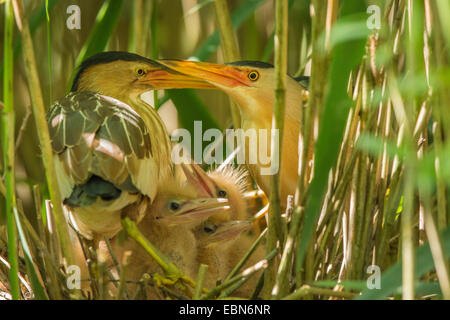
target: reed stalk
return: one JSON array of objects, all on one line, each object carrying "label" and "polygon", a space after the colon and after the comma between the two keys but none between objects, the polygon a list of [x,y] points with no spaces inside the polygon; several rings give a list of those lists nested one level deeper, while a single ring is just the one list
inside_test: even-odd
[{"label": "reed stalk", "polygon": [[[152,4],[152,11],[150,23],[151,31],[150,30],[151,40],[151,58],[155,60],[159,58],[159,54],[158,33],[158,25],[157,21],[158,13],[158,9],[159,5],[157,0],[155,0]],[[153,93],[154,103],[155,108],[157,109],[160,105],[159,101],[158,100],[158,91],[154,89]]]},{"label": "reed stalk", "polygon": [[350,292],[340,291],[336,291],[331,289],[312,287],[308,285],[303,286],[284,298],[282,300],[297,300],[302,299],[310,295],[316,295],[327,296],[346,299],[352,299],[357,295]]},{"label": "reed stalk", "polygon": [[[239,51],[238,44],[235,33],[233,27],[230,14],[228,7],[227,0],[215,0],[216,16],[221,38],[221,45],[224,58],[225,62],[229,62],[236,61],[240,60],[240,56]],[[240,128],[241,124],[240,113],[238,107],[234,101],[229,98],[230,102],[230,107],[234,128]]]},{"label": "reed stalk", "polygon": [[199,299],[202,292],[203,284],[206,274],[208,266],[204,264],[200,264],[200,265],[197,278],[196,286],[194,290],[193,298],[194,300],[198,300]]},{"label": "reed stalk", "polygon": [[6,188],[1,178],[0,181],[0,192],[5,198],[6,196]]},{"label": "reed stalk", "polygon": [[301,207],[295,207],[290,224],[290,228],[284,246],[283,251],[278,270],[277,271],[277,275],[273,291],[272,292],[272,297],[275,299],[279,299],[287,295],[289,289],[288,285],[290,281],[290,272],[292,268],[293,254],[294,253],[296,237],[297,237],[300,225],[300,221],[303,212]]},{"label": "reed stalk", "polygon": [[436,267],[436,272],[444,299],[449,300],[450,298],[450,276],[448,266],[443,248],[436,224],[433,217],[432,212],[433,207],[431,193],[430,195],[431,186],[422,184],[419,188],[421,196],[421,200],[424,210],[424,217],[425,229],[430,246],[431,253]]},{"label": "reed stalk", "polygon": [[[295,196],[295,206],[304,206],[306,195],[307,186],[310,180],[311,168],[309,164],[313,157],[314,135],[314,128],[317,117],[318,111],[323,102],[325,94],[326,74],[326,70],[329,63],[329,59],[322,49],[325,47],[324,38],[320,37],[325,31],[327,12],[329,12],[328,5],[326,7],[321,1],[313,0],[312,5],[313,10],[311,40],[312,44],[311,63],[311,80],[309,86],[309,91],[308,100],[304,114],[302,112],[302,120],[303,126],[300,134],[299,163],[299,173],[298,184]],[[303,267],[297,263],[295,267],[296,286],[299,288],[304,280],[304,270],[300,271]],[[295,249],[299,246],[300,237],[296,236]],[[292,226],[290,227],[300,231],[303,229],[299,226]],[[301,211],[295,210],[293,215],[299,215]],[[303,220],[297,219],[295,221],[300,224]]]},{"label": "reed stalk", "polygon": [[3,80],[3,91],[4,109],[1,114],[2,126],[1,135],[3,147],[3,160],[5,179],[5,188],[6,210],[5,208],[8,240],[8,258],[10,265],[9,272],[10,288],[12,299],[16,300],[20,299],[20,291],[18,273],[18,259],[17,232],[15,218],[17,214],[15,187],[15,117],[13,89],[13,70],[14,66],[12,45],[13,43],[13,5],[12,1],[8,1],[5,5],[4,14],[4,50],[3,63],[4,67]]},{"label": "reed stalk", "polygon": [[53,87],[52,57],[51,40],[51,27],[49,11],[49,5],[48,0],[45,0],[46,20],[47,43],[48,68],[49,86],[49,101],[52,102],[53,100],[53,93],[52,95]]},{"label": "reed stalk", "polygon": [[312,17],[312,35],[311,74],[309,89],[309,96],[303,119],[304,125],[300,136],[301,142],[299,161],[300,175],[299,174],[298,190],[296,193],[295,205],[300,205],[305,196],[306,185],[309,180],[308,171],[309,173],[308,162],[311,158],[313,147],[314,137],[313,133],[314,121],[318,109],[323,103],[325,93],[324,89],[327,80],[326,76],[326,72],[329,62],[329,58],[324,54],[323,49],[325,47],[324,40],[320,37],[325,30],[327,7],[321,5],[321,1],[313,0],[311,5],[314,9],[314,14]]},{"label": "reed stalk", "polygon": [[23,56],[32,105],[32,108],[38,133],[39,140],[42,151],[42,158],[45,170],[50,197],[53,205],[53,210],[56,227],[63,256],[67,265],[73,265],[73,260],[72,245],[69,236],[68,227],[63,212],[62,205],[62,201],[57,181],[53,158],[52,148],[47,123],[45,116],[45,110],[41,87],[37,71],[36,62],[32,40],[27,19],[24,19],[23,3],[22,0],[14,0],[14,11],[17,25],[22,37],[23,52]]},{"label": "reed stalk", "polygon": [[[417,109],[417,100],[414,95],[409,94],[403,109],[401,104],[397,104],[400,120],[405,129],[405,145],[410,151],[404,160],[405,172],[404,207],[402,214],[401,226],[403,283],[403,299],[409,300],[415,298],[415,269],[414,250],[416,241],[416,236],[413,231],[414,226],[413,218],[416,210],[414,197],[415,193],[415,178],[417,167],[417,156],[414,151],[416,148],[416,142],[413,136],[412,117],[415,113]],[[407,57],[407,65],[412,75],[423,71],[423,9],[423,3],[415,2],[408,0],[407,7],[408,19],[408,39],[405,39],[408,48]]]},{"label": "reed stalk", "polygon": [[[284,129],[284,123],[286,96],[287,62],[287,43],[288,21],[288,4],[287,0],[277,0],[275,10],[275,78],[275,96],[272,121],[271,154],[271,159],[272,163],[282,163],[281,155],[283,150],[282,145]],[[281,211],[280,186],[280,167],[276,173],[271,175],[270,180],[270,201],[266,252],[269,253],[284,243],[284,229],[282,224]],[[277,290],[273,291],[276,278],[277,260],[270,261],[265,273],[263,293],[263,297],[269,298],[278,295]]]},{"label": "reed stalk", "polygon": [[144,5],[142,0],[137,0],[132,2],[131,17],[131,21],[128,40],[128,51],[131,52],[136,53],[140,55],[145,55],[144,51],[145,47],[145,37],[144,39],[145,34],[143,29],[144,19],[144,15],[149,15],[143,11]]}]

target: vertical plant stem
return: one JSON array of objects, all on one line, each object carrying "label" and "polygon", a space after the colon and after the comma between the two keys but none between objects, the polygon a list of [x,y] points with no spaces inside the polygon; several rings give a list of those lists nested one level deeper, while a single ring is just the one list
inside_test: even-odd
[{"label": "vertical plant stem", "polygon": [[[129,251],[125,251],[122,257],[122,267],[119,271],[120,278],[119,282],[118,291],[117,289],[116,299],[118,300],[122,299],[122,297],[127,288],[126,285],[126,280],[127,270],[129,263],[130,257],[132,253]],[[108,240],[107,243],[109,249],[111,248]],[[112,250],[109,251],[112,252]]]},{"label": "vertical plant stem", "polygon": [[[234,32],[230,15],[228,7],[226,0],[215,0],[216,15],[221,37],[221,44],[225,62],[238,61],[240,57],[238,45],[236,37]],[[240,115],[239,110],[237,106],[234,102],[230,100],[230,105],[233,124],[235,128],[239,128],[241,124]]]},{"label": "vertical plant stem", "polygon": [[129,33],[128,50],[135,53],[142,55],[144,54],[143,50],[144,46],[143,36],[144,34],[142,29],[143,23],[143,0],[134,0],[131,5],[131,20]]},{"label": "vertical plant stem", "polygon": [[42,153],[43,162],[46,174],[47,182],[51,200],[53,205],[54,218],[63,256],[69,266],[74,263],[71,242],[70,240],[68,227],[64,217],[62,206],[61,196],[59,190],[54,165],[53,156],[49,133],[45,115],[45,111],[41,88],[37,71],[35,56],[30,32],[28,22],[24,17],[23,4],[22,0],[14,0],[14,6],[16,21],[22,37],[23,55],[25,67],[35,121]]},{"label": "vertical plant stem", "polygon": [[[154,0],[153,3],[152,10],[151,23],[150,21],[151,27],[151,58],[155,60],[159,58],[158,36],[157,28],[158,8],[158,0]],[[159,106],[158,101],[158,91],[154,89],[153,93],[154,99],[154,105],[157,110]]]},{"label": "vertical plant stem", "polygon": [[[324,46],[321,36],[325,29],[327,8],[318,0],[313,0],[311,5],[313,9],[312,24],[312,35],[311,81],[309,91],[310,92],[304,116],[302,115],[304,125],[300,134],[299,163],[299,176],[297,190],[295,196],[295,206],[303,206],[302,201],[306,195],[306,185],[309,178],[307,172],[309,170],[308,165],[313,148],[314,135],[313,134],[313,124],[316,112],[323,103],[324,95],[324,88],[327,80],[326,75],[326,68],[328,64],[328,59],[323,53],[322,49]],[[303,277],[303,271],[299,272],[302,266],[297,265],[296,268],[296,285],[299,289],[304,278]],[[298,248],[300,238],[297,235],[296,244]],[[299,224],[302,219],[298,219]],[[299,225],[298,230],[302,230]]]},{"label": "vertical plant stem", "polygon": [[0,178],[0,194],[2,194],[5,198],[6,196],[6,188],[2,180]]},{"label": "vertical plant stem", "polygon": [[414,160],[415,154],[411,149],[413,144],[409,141],[411,134],[411,126],[406,117],[406,113],[403,104],[402,99],[398,91],[394,77],[391,77],[390,89],[393,100],[394,109],[399,123],[401,122],[400,131],[404,130],[405,139],[404,143],[409,146],[409,154],[405,157],[404,170],[404,187],[403,191],[404,201],[403,210],[401,216],[401,242],[402,274],[402,289],[403,299],[414,299],[414,272],[415,268],[414,251],[413,219],[414,213],[414,186],[415,162]]},{"label": "vertical plant stem", "polygon": [[[437,226],[440,231],[444,230],[448,223],[447,215],[446,210],[446,202],[448,201],[446,195],[446,187],[442,173],[442,169],[441,167],[445,160],[443,160],[441,123],[436,122],[435,125],[433,137],[434,137],[436,151],[435,162],[436,179],[437,191]],[[438,113],[437,118],[442,121],[442,119]]]},{"label": "vertical plant stem", "polygon": [[15,152],[14,148],[15,136],[15,117],[13,101],[13,20],[13,5],[11,0],[5,4],[4,13],[4,60],[3,58],[4,70],[3,77],[4,109],[2,113],[2,125],[1,136],[3,144],[3,156],[5,176],[6,202],[6,217],[8,240],[8,257],[10,265],[9,274],[11,296],[15,300],[20,299],[20,291],[18,273],[18,267],[17,230],[14,216],[16,212],[15,181]]},{"label": "vertical plant stem", "polygon": [[449,300],[450,298],[450,282],[448,266],[443,248],[436,224],[432,215],[432,198],[430,192],[432,189],[432,185],[423,184],[419,187],[424,210],[425,230],[429,241],[430,249],[434,262],[436,268],[436,272],[444,299]]},{"label": "vertical plant stem", "polygon": [[322,49],[325,45],[321,39],[321,35],[324,31],[325,27],[327,8],[318,0],[314,0],[312,4],[314,8],[314,15],[312,18],[312,36],[311,81],[309,90],[310,92],[307,104],[305,110],[303,131],[300,137],[301,141],[300,158],[299,157],[300,167],[300,172],[298,184],[298,191],[296,194],[295,205],[301,205],[301,199],[305,196],[306,182],[308,178],[307,172],[308,162],[312,153],[313,147],[313,125],[316,112],[323,104],[323,100],[325,94],[324,90],[327,79],[326,74],[329,59],[324,55]]},{"label": "vertical plant stem", "polygon": [[202,292],[203,283],[204,281],[208,266],[204,264],[200,264],[197,280],[196,286],[194,290],[193,298],[194,300],[198,300],[199,299]]},{"label": "vertical plant stem", "polygon": [[[450,4],[448,1],[444,0],[436,0],[435,5],[437,6],[437,10],[435,10],[435,11],[439,17],[442,28],[443,36],[444,36],[447,43],[448,44],[450,44],[450,19],[448,19],[450,12]],[[447,49],[447,53],[450,59],[450,51],[448,50]]]},{"label": "vertical plant stem", "polygon": [[48,0],[46,0],[45,3],[46,17],[47,37],[47,45],[48,65],[48,69],[49,75],[48,73],[49,81],[49,101],[51,102],[53,101],[52,94],[53,88],[52,73],[53,75],[52,68],[52,59],[51,38],[51,33],[50,22],[49,11]]},{"label": "vertical plant stem", "polygon": [[221,45],[225,60],[232,61],[239,60],[240,58],[237,40],[233,29],[227,2],[226,0],[215,0],[215,4],[217,21],[221,37]]},{"label": "vertical plant stem", "polygon": [[282,299],[285,300],[297,300],[302,299],[312,294],[313,295],[320,295],[329,296],[346,299],[350,299],[354,298],[356,294],[349,292],[334,291],[333,289],[319,288],[310,287],[309,285],[305,285],[298,289],[288,296]]},{"label": "vertical plant stem", "polygon": [[34,202],[35,206],[35,210],[37,225],[37,229],[39,236],[40,239],[46,243],[45,240],[46,240],[45,236],[44,225],[42,217],[42,205],[40,191],[39,185],[35,184],[37,185],[33,185],[33,190],[32,188]]},{"label": "vertical plant stem", "polygon": [[[405,106],[405,115],[404,119],[405,129],[405,146],[410,150],[405,159],[405,172],[404,209],[402,214],[401,229],[402,235],[403,281],[403,299],[411,300],[415,298],[414,277],[415,268],[414,253],[414,243],[415,239],[413,231],[413,221],[415,206],[414,196],[417,165],[417,156],[415,152],[416,141],[413,137],[413,122],[411,118],[416,113],[417,107],[417,98],[411,92],[407,98],[407,102]],[[408,14],[408,25],[407,54],[407,66],[410,73],[409,78],[424,71],[423,48],[424,43],[423,40],[423,2],[415,2],[408,0],[407,10]]]},{"label": "vertical plant stem", "polygon": [[291,270],[290,265],[292,262],[292,257],[295,246],[295,241],[298,234],[298,230],[300,225],[299,221],[300,221],[302,213],[302,208],[298,206],[293,213],[292,217],[289,231],[283,251],[278,271],[274,289],[272,293],[272,298],[279,299],[285,296],[288,292],[288,285],[290,278],[288,271]]},{"label": "vertical plant stem", "polygon": [[[271,158],[272,163],[281,163],[282,146],[284,126],[285,102],[287,66],[287,47],[288,5],[287,0],[276,0],[275,31],[275,96],[272,123]],[[266,252],[269,253],[276,249],[278,244],[283,244],[284,239],[281,216],[280,181],[280,169],[276,173],[271,176],[270,182],[271,186],[269,219],[268,224],[268,236]],[[265,272],[263,293],[263,297],[276,296],[278,292],[272,292],[275,283],[276,259],[273,259],[269,264]]]}]

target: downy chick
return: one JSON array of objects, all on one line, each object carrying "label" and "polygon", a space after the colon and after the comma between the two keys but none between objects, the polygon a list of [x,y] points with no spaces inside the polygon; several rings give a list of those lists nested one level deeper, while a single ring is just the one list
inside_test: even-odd
[{"label": "downy chick", "polygon": [[[192,230],[197,227],[207,218],[213,214],[228,210],[228,200],[219,198],[199,198],[196,186],[186,183],[180,183],[176,181],[169,181],[162,184],[154,201],[138,226],[143,235],[168,258],[186,275],[193,279],[196,277],[198,268],[197,253],[197,240]],[[163,276],[163,272],[158,264],[134,239],[128,238],[121,246],[116,240],[113,246],[113,252],[120,261],[126,251],[132,252],[127,269],[126,279],[136,281],[140,279],[144,273],[157,273]],[[155,290],[147,290],[147,297],[151,299],[159,298]]]},{"label": "downy chick", "polygon": [[[252,226],[251,214],[247,210],[246,192],[248,188],[246,171],[242,168],[235,169],[231,166],[224,166],[206,173],[197,164],[192,164],[190,172],[188,165],[183,167],[187,178],[191,185],[199,185],[198,190],[203,190],[202,196],[223,197],[228,199],[231,210],[213,215],[193,230],[198,243],[198,262],[209,266],[205,280],[205,288],[213,288],[219,280],[223,280],[231,272],[234,267],[244,256],[256,239],[254,235],[247,232]],[[255,275],[236,291],[235,296],[250,297],[259,275]],[[265,248],[260,245],[245,264],[244,268],[252,265],[264,258]]]}]

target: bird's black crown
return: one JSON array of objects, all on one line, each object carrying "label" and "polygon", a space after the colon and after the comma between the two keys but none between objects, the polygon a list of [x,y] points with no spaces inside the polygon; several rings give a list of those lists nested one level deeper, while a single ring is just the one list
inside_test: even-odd
[{"label": "bird's black crown", "polygon": [[264,68],[268,69],[269,68],[274,68],[274,66],[272,64],[264,62],[258,61],[254,61],[244,60],[242,61],[238,61],[227,63],[227,65],[242,66],[249,67]]},{"label": "bird's black crown", "polygon": [[117,51],[109,51],[107,52],[102,52],[94,55],[88,58],[82,62],[78,68],[78,70],[73,82],[71,90],[73,92],[78,89],[78,83],[82,73],[88,68],[92,66],[104,63],[107,63],[120,60],[127,61],[140,61],[152,64],[155,64],[155,62],[151,60],[136,54],[127,52]]}]

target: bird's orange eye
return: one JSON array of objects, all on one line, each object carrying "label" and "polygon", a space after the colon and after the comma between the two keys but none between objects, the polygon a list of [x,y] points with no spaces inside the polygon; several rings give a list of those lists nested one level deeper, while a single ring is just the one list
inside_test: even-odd
[{"label": "bird's orange eye", "polygon": [[145,70],[141,68],[137,68],[136,71],[136,75],[138,76],[142,76],[146,74],[146,71]]},{"label": "bird's orange eye", "polygon": [[248,77],[251,81],[255,81],[258,80],[259,76],[259,73],[256,71],[251,71],[248,73]]}]

